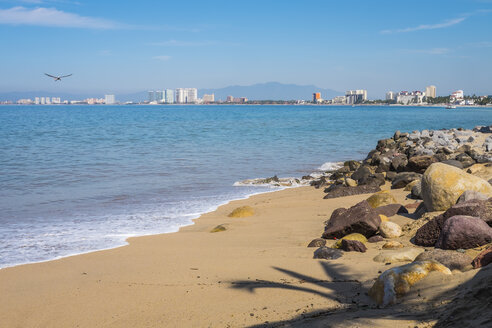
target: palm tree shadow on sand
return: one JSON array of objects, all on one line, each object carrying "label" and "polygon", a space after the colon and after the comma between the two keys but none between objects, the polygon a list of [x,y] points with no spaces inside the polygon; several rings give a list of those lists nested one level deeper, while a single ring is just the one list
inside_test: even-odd
[{"label": "palm tree shadow on sand", "polygon": [[[385,319],[395,321],[395,327],[400,327],[397,321],[406,320],[413,320],[420,321],[428,328],[427,322],[433,322],[434,327],[471,327],[477,324],[481,327],[492,327],[492,285],[489,281],[492,277],[492,265],[481,269],[473,278],[462,285],[441,293],[426,301],[409,304],[405,304],[405,297],[396,305],[385,308],[378,308],[374,302],[367,296],[368,285],[344,273],[345,267],[340,264],[324,261],[320,263],[328,279],[321,280],[298,272],[276,267],[272,268],[298,280],[294,282],[277,282],[261,280],[251,281],[235,281],[232,288],[245,290],[251,293],[258,289],[284,289],[309,293],[323,297],[328,300],[338,302],[338,306],[330,308],[303,313],[289,320],[259,324],[250,327],[366,327],[374,326],[370,320]],[[416,297],[417,290],[413,290],[409,293]],[[475,320],[480,315],[481,319],[477,322],[469,320]],[[313,287],[300,285],[312,283]]]}]

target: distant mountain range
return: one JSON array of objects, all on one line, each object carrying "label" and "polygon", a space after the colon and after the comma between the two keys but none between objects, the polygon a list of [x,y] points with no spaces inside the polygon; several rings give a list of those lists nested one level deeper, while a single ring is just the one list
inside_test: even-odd
[{"label": "distant mountain range", "polygon": [[[311,100],[313,92],[320,92],[323,99],[330,99],[336,96],[342,95],[344,93],[330,89],[324,89],[311,85],[306,85],[284,84],[276,82],[269,82],[267,83],[262,83],[246,86],[231,86],[222,88],[210,89],[198,89],[198,96],[201,97],[205,94],[214,94],[216,100],[225,100],[227,96],[241,97],[245,97],[251,100]],[[0,101],[5,101],[9,100],[14,101],[27,98],[33,99],[36,97],[59,97],[63,100],[80,100],[88,98],[101,98],[105,96],[101,94],[75,93],[65,93],[45,91],[29,91],[27,92],[0,92]],[[130,101],[136,102],[148,100],[148,94],[146,90],[141,92],[121,94],[116,94],[116,99],[121,102]]]},{"label": "distant mountain range", "polygon": [[225,100],[227,96],[241,97],[245,97],[251,100],[311,100],[313,92],[320,92],[323,99],[330,99],[336,96],[342,95],[343,93],[330,89],[324,89],[311,85],[306,85],[284,84],[276,82],[269,82],[267,83],[261,83],[248,86],[231,86],[223,88],[213,89],[200,89],[198,92],[200,98],[205,94],[214,94],[216,100]]}]

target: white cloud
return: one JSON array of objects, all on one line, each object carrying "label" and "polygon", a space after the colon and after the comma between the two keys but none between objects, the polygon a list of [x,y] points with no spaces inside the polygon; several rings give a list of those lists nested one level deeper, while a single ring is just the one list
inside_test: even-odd
[{"label": "white cloud", "polygon": [[424,24],[414,27],[410,27],[402,29],[390,30],[384,30],[380,32],[384,34],[401,33],[412,32],[416,31],[425,30],[439,29],[453,26],[454,25],[458,24],[464,21],[467,17],[463,17],[459,18],[447,20],[441,23],[433,24]]},{"label": "white cloud", "polygon": [[127,26],[108,20],[98,18],[86,17],[58,10],[54,8],[36,8],[15,7],[8,9],[0,9],[0,24],[15,25],[26,25],[39,26],[60,27],[81,28],[98,29],[108,29],[129,28]]},{"label": "white cloud", "polygon": [[162,55],[158,56],[154,56],[153,59],[161,61],[167,61],[171,59],[171,56],[165,55]]}]

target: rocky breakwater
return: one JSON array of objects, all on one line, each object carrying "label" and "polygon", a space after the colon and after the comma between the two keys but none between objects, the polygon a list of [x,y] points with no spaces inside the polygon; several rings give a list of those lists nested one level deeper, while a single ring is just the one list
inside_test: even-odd
[{"label": "rocky breakwater", "polygon": [[[433,131],[415,131],[411,133],[396,132],[392,138],[379,141],[376,149],[370,152],[364,161],[346,161],[343,167],[331,173],[328,180],[321,179],[311,184],[316,187],[325,186],[326,198],[331,198],[366,193],[373,193],[367,199],[349,208],[337,208],[325,223],[325,230],[322,235],[324,240],[337,239],[331,247],[323,245],[323,249],[333,249],[363,253],[372,247],[382,251],[374,259],[374,265],[391,264],[397,262],[413,262],[390,268],[377,277],[369,293],[381,307],[393,304],[408,291],[415,282],[423,278],[431,271],[436,271],[449,275],[453,274],[451,270],[465,271],[485,266],[492,262],[492,127],[478,127],[473,130],[456,129]],[[407,214],[415,207],[401,205],[391,194],[391,190],[380,191],[381,185],[390,184],[392,189],[403,189],[409,192],[407,198],[423,200],[413,214]],[[392,221],[391,217],[403,213],[410,222],[403,227]],[[384,247],[372,246],[381,241],[385,242]]]},{"label": "rocky breakwater", "polygon": [[[472,130],[459,129],[414,131],[410,133],[395,132],[392,138],[379,140],[375,149],[371,151],[363,161],[345,161],[342,167],[311,181],[311,185],[317,188],[323,187],[326,194],[325,198],[332,198],[380,191],[380,186],[389,181],[395,189],[407,187],[414,198],[422,199],[421,183],[422,175],[431,164],[439,162],[472,173],[487,180],[492,179],[492,126],[478,127]],[[483,174],[476,174],[479,170]]]}]

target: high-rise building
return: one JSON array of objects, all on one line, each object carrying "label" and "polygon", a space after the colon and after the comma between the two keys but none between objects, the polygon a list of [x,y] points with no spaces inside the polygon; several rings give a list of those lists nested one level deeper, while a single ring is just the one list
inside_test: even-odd
[{"label": "high-rise building", "polygon": [[195,88],[180,88],[176,89],[176,102],[179,103],[196,103],[197,101],[197,89]]},{"label": "high-rise building", "polygon": [[59,97],[52,97],[52,104],[60,104],[61,102],[61,98]]},{"label": "high-rise building", "polygon": [[435,98],[436,96],[436,87],[433,85],[429,86],[427,86],[426,89],[425,93],[426,97],[431,98]]},{"label": "high-rise building", "polygon": [[234,97],[232,96],[227,96],[226,101],[227,102],[233,102],[234,101]]},{"label": "high-rise building", "polygon": [[361,103],[366,100],[367,100],[367,90],[350,90],[346,92],[347,104],[356,104]]},{"label": "high-rise building", "polygon": [[45,99],[45,103],[48,105],[52,104],[51,103],[51,98],[50,97],[46,97]]},{"label": "high-rise building", "polygon": [[155,92],[153,91],[148,91],[148,102],[151,103],[149,102],[154,102],[155,100]]},{"label": "high-rise building", "polygon": [[386,100],[394,100],[395,98],[395,93],[392,91],[388,91],[386,94]]},{"label": "high-rise building", "polygon": [[40,97],[40,104],[42,105],[46,104],[45,99],[45,97]]},{"label": "high-rise building", "polygon": [[203,99],[204,104],[205,103],[210,103],[215,101],[215,99],[214,94],[204,94],[202,99]]},{"label": "high-rise building", "polygon": [[115,95],[111,94],[107,94],[109,95],[105,95],[105,104],[109,105],[114,104],[116,103],[115,99]]},{"label": "high-rise building", "polygon": [[34,103],[37,105],[41,104],[40,103],[40,98],[39,97],[35,97]]},{"label": "high-rise building", "polygon": [[322,101],[321,97],[321,93],[319,92],[315,92],[317,93],[313,93],[313,100],[311,100],[315,103]]},{"label": "high-rise building", "polygon": [[165,92],[165,103],[171,104],[174,103],[174,91],[171,89],[167,89],[163,92]]},{"label": "high-rise building", "polygon": [[159,90],[155,92],[155,101],[159,103],[165,102],[164,101],[164,92],[163,90]]}]

